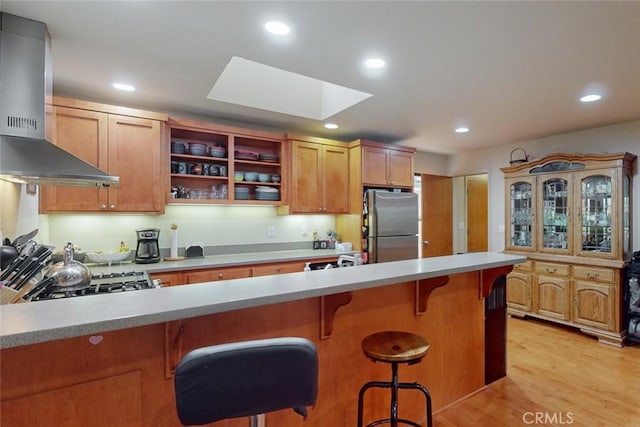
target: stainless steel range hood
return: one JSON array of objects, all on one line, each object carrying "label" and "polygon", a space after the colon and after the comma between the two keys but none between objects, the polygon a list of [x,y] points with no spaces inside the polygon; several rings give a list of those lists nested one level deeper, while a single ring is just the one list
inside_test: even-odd
[{"label": "stainless steel range hood", "polygon": [[51,99],[52,83],[50,52],[50,38],[45,24],[6,13],[0,12],[0,179],[14,182],[47,185],[80,186],[118,186],[119,178],[110,175],[45,140],[45,104],[47,99]]}]

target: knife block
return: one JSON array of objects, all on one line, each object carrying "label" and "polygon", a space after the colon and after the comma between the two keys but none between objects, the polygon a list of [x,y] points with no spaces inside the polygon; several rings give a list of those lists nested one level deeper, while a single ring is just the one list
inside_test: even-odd
[{"label": "knife block", "polygon": [[32,279],[28,282],[18,291],[4,286],[0,286],[0,305],[16,303],[28,302],[21,298],[38,282]]}]

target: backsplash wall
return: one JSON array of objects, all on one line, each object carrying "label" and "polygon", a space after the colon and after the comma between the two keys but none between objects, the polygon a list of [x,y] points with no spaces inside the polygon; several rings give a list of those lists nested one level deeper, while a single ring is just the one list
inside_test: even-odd
[{"label": "backsplash wall", "polygon": [[[310,249],[314,230],[324,236],[326,230],[335,228],[335,217],[331,215],[277,215],[275,207],[262,206],[179,206],[169,205],[164,215],[101,215],[61,214],[39,215],[40,226],[39,241],[54,245],[59,251],[69,240],[84,251],[97,250],[116,250],[123,240],[131,249],[135,249],[136,241],[136,228],[160,228],[159,244],[161,248],[170,248],[170,227],[173,222],[178,226],[178,247],[184,247],[188,244],[201,242],[206,246],[218,246],[299,242],[308,241]],[[275,232],[274,238],[268,236],[270,226]],[[306,229],[306,236],[301,235]]]}]

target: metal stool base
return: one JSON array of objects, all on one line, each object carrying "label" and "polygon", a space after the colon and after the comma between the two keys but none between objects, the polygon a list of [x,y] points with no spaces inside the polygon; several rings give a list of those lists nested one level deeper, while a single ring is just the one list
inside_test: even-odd
[{"label": "metal stool base", "polygon": [[426,403],[426,408],[427,426],[432,427],[432,405],[430,393],[424,386],[416,382],[412,383],[398,382],[398,362],[391,362],[392,368],[392,379],[390,382],[382,381],[370,381],[363,385],[359,392],[358,405],[358,427],[363,427],[363,406],[365,393],[370,387],[391,389],[391,396],[390,417],[383,419],[374,421],[366,425],[366,427],[371,427],[383,424],[390,424],[391,427],[396,427],[400,424],[410,425],[416,427],[421,427],[421,424],[398,417],[398,398],[397,393],[399,389],[414,389],[422,392],[425,397]]}]

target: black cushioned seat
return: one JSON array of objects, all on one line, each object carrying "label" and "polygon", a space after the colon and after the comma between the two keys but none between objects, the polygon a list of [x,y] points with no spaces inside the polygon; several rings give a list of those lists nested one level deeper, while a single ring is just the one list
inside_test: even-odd
[{"label": "black cushioned seat", "polygon": [[306,417],[306,407],[315,404],[317,396],[318,361],[316,346],[308,339],[291,337],[255,340],[210,346],[191,351],[180,361],[175,372],[175,389],[178,417],[184,425],[201,425],[225,419],[249,416],[290,408]]}]

